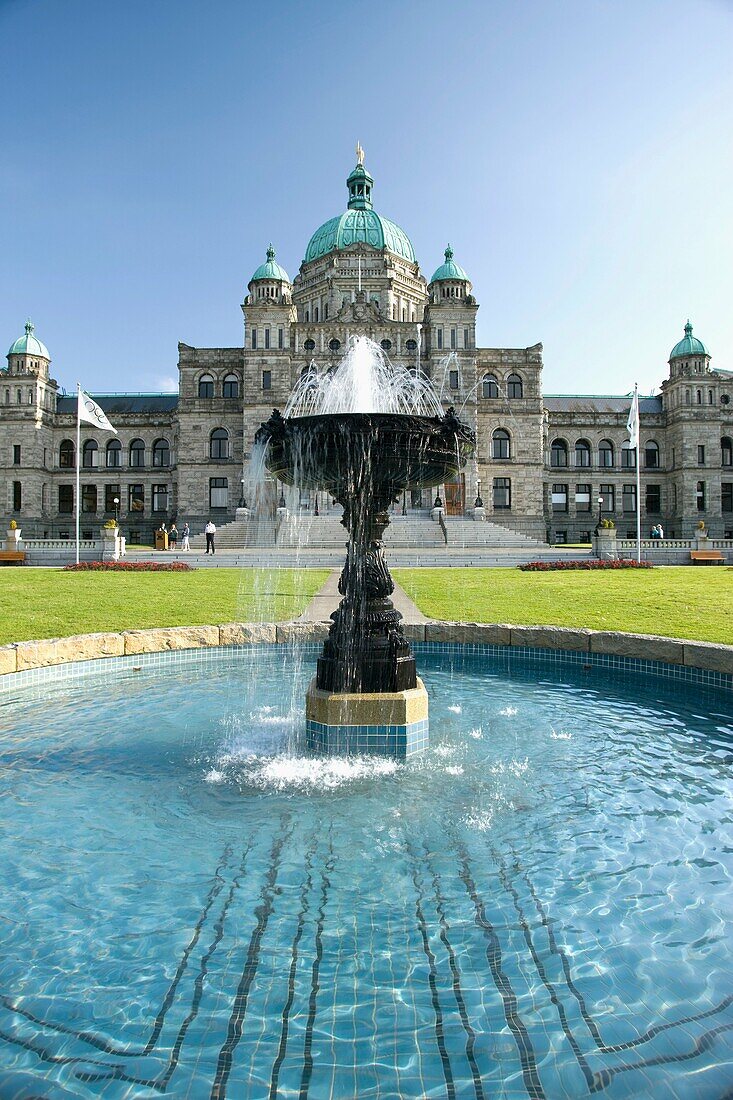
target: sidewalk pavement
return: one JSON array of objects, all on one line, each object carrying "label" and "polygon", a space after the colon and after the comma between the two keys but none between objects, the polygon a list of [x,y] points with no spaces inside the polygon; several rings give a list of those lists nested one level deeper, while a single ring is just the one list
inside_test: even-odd
[{"label": "sidewalk pavement", "polygon": [[[328,622],[331,614],[337,607],[342,597],[338,590],[338,582],[342,570],[338,569],[332,571],[324,585],[312,598],[306,609],[300,617],[301,621],[320,622]],[[395,583],[395,589],[391,597],[394,606],[402,614],[404,623],[413,624],[420,624],[429,621],[426,617],[409,598],[401,587]]]}]

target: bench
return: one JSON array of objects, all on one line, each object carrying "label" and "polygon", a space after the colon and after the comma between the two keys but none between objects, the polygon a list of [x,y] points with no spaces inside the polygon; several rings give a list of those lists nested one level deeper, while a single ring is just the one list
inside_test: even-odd
[{"label": "bench", "polygon": [[19,565],[23,564],[25,560],[25,552],[21,551],[12,551],[0,550],[0,564]]},{"label": "bench", "polygon": [[723,554],[718,550],[691,550],[690,557],[693,564],[724,564],[725,560]]}]

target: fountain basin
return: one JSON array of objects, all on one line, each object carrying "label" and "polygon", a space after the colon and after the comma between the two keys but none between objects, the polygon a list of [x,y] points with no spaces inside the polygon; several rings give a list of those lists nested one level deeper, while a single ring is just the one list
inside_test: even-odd
[{"label": "fountain basin", "polygon": [[428,747],[428,695],[423,683],[418,676],[414,688],[388,693],[339,693],[320,689],[315,676],[309,686],[306,696],[306,746],[310,751],[351,755],[385,755],[404,760]]},{"label": "fountain basin", "polygon": [[418,657],[431,693],[433,745],[410,761],[316,758],[298,751],[302,701],[318,650],[269,645],[111,659],[64,681],[61,669],[33,670],[37,683],[3,691],[0,784],[6,825],[0,836],[0,897],[5,949],[0,960],[0,1095],[118,1099],[149,1094],[211,1096],[278,1095],[448,1095],[447,1074],[457,1095],[614,1096],[723,1096],[730,1083],[729,1038],[733,1029],[731,907],[730,763],[733,746],[733,695],[711,676],[708,684],[691,682],[691,668],[666,666],[663,680],[648,667],[587,653],[538,652],[532,661],[506,646],[418,645]]}]

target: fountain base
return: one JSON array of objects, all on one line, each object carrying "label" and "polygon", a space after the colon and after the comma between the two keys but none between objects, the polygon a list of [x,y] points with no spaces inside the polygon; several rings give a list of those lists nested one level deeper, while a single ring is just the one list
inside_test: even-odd
[{"label": "fountain base", "polygon": [[337,754],[382,755],[404,760],[428,746],[428,695],[422,682],[418,677],[416,687],[401,691],[370,694],[329,692],[318,688],[315,676],[306,694],[306,744],[310,750],[328,755]]}]

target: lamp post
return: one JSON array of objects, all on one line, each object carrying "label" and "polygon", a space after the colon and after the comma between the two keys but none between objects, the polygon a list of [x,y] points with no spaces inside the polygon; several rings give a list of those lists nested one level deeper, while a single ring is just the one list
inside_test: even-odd
[{"label": "lamp post", "polygon": [[120,501],[119,497],[114,497],[113,501],[115,508],[115,522],[116,526],[119,526],[119,507]]},{"label": "lamp post", "polygon": [[403,517],[407,515],[406,494],[406,490],[403,490],[402,513]]},{"label": "lamp post", "polygon": [[598,530],[600,530],[601,524],[601,520],[602,508],[604,500],[603,496],[599,495],[597,501],[599,507],[598,520]]},{"label": "lamp post", "polygon": [[483,507],[483,501],[481,497],[481,479],[477,477],[476,485],[477,483],[477,493],[475,501],[475,507]]}]

